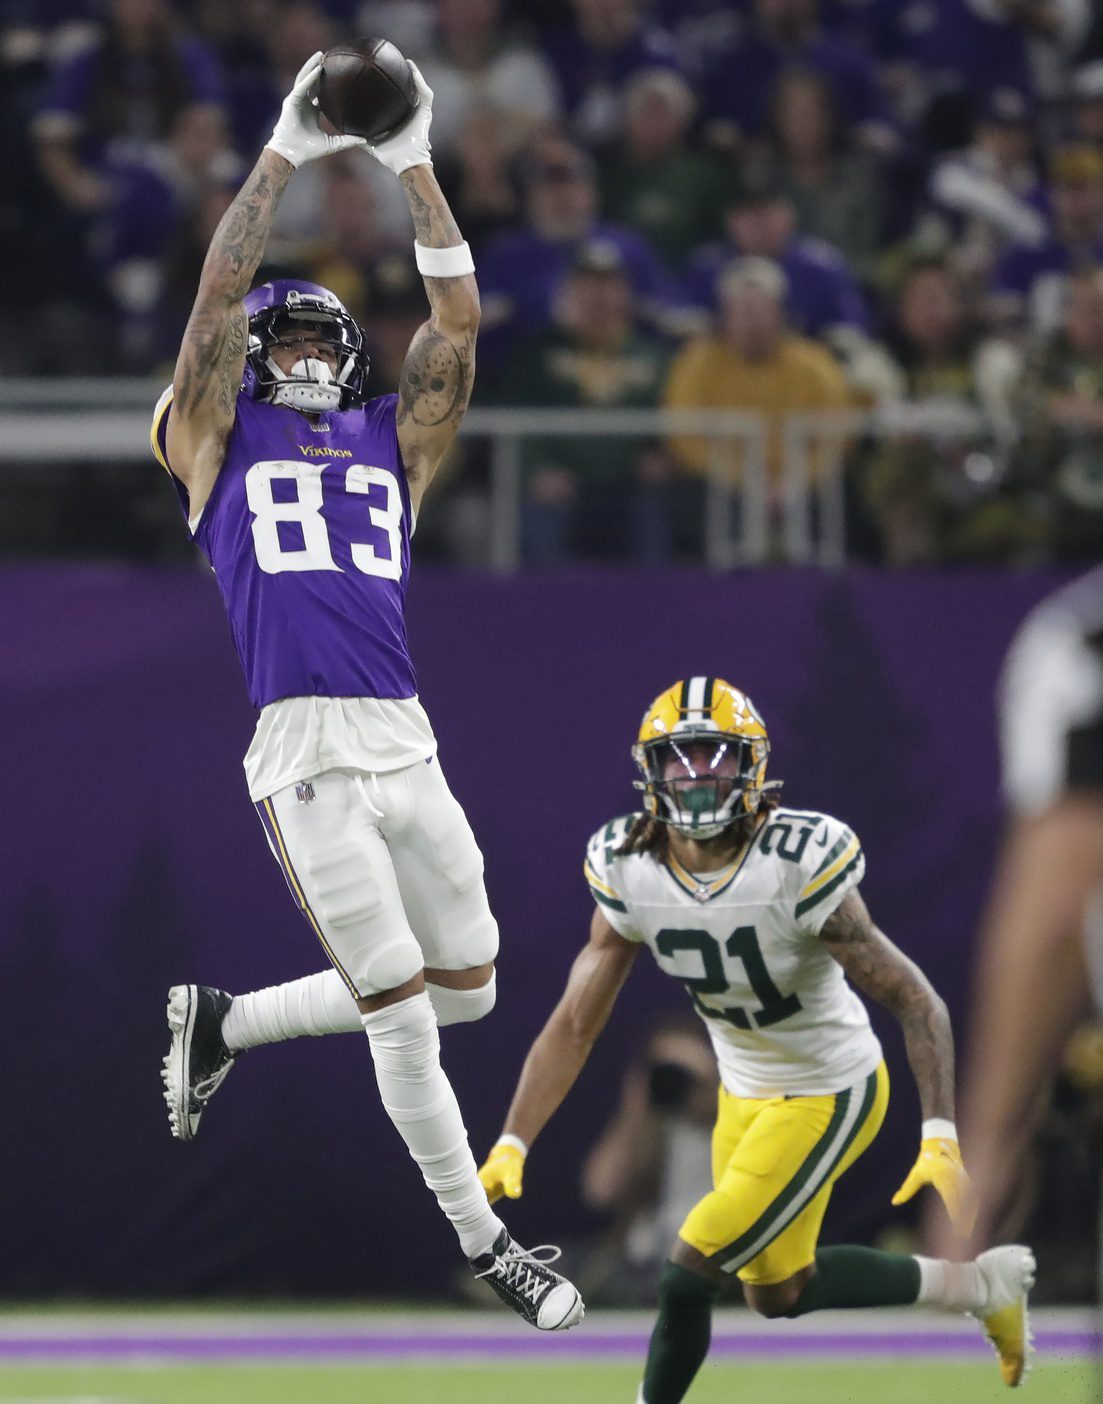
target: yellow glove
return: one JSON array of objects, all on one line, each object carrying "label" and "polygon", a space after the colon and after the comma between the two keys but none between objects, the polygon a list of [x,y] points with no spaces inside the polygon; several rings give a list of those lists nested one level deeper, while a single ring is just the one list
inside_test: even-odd
[{"label": "yellow glove", "polygon": [[527,1152],[520,1140],[514,1137],[503,1137],[495,1144],[478,1173],[478,1177],[486,1192],[488,1200],[492,1204],[504,1195],[514,1200],[521,1196],[524,1165]]},{"label": "yellow glove", "polygon": [[922,1140],[918,1159],[902,1185],[891,1200],[892,1205],[898,1206],[907,1202],[925,1185],[932,1184],[943,1200],[955,1231],[965,1238],[971,1233],[976,1216],[976,1205],[970,1180],[962,1161],[959,1145],[955,1138],[946,1136],[929,1136]]}]

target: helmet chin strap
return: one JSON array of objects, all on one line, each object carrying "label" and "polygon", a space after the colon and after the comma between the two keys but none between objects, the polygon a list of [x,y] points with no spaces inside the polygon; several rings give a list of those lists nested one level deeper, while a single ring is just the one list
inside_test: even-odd
[{"label": "helmet chin strap", "polygon": [[303,358],[295,362],[288,376],[269,357],[269,364],[278,381],[271,395],[271,403],[302,411],[319,412],[336,410],[340,403],[343,388],[334,380],[331,368],[325,361],[315,358]]}]

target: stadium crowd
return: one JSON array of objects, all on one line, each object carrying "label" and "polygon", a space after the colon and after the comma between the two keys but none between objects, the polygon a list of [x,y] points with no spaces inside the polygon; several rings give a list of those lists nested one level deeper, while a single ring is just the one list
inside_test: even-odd
[{"label": "stadium crowd", "polygon": [[[7,179],[0,201],[0,252],[11,275],[0,308],[0,370],[6,375],[168,376],[212,231],[262,144],[303,56],[355,34],[383,33],[417,61],[434,91],[433,154],[440,178],[475,256],[484,310],[475,404],[743,409],[765,414],[769,503],[780,497],[783,416],[790,411],[870,411],[877,430],[851,433],[845,455],[850,552],[883,563],[1077,561],[1103,550],[1103,17],[1092,0],[267,0],[2,0],[0,41],[6,92],[0,130]],[[523,557],[533,565],[609,556],[652,562],[699,556],[710,450],[702,439],[527,439],[522,460]],[[308,277],[334,288],[369,331],[374,393],[392,391],[410,335],[427,311],[411,254],[409,218],[397,182],[362,153],[352,153],[300,171],[282,201],[264,272]],[[444,486],[458,504],[485,493],[486,455],[468,443]],[[444,558],[463,558],[459,528],[430,544]]]}]

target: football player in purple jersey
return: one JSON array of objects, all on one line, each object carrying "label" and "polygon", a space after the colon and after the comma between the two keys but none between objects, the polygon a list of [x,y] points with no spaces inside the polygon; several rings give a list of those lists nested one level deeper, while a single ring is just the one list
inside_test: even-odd
[{"label": "football player in purple jersey", "polygon": [[[310,988],[351,1000],[370,1045],[382,1101],[477,1273],[530,1324],[547,1331],[576,1325],[584,1310],[577,1288],[547,1267],[548,1254],[520,1249],[492,1210],[478,1179],[456,1098],[439,1062],[439,1024],[477,1019],[492,1008],[498,933],[485,896],[482,855],[436,761],[436,742],[418,696],[403,622],[410,540],[420,501],[461,422],[471,393],[480,306],[472,259],[433,174],[429,141],[433,95],[414,68],[421,102],[400,131],[375,144],[322,132],[315,97],[323,55],[315,54],[302,68],[260,159],[214,233],[172,381],[157,407],[150,441],[180,497],[192,536],[215,572],[259,723],[244,765],[250,794],[290,890],[334,967],[330,982],[316,977]],[[363,402],[366,359],[361,331],[334,294],[313,284],[281,280],[250,291],[281,193],[299,165],[359,145],[402,180],[431,313],[412,340],[395,394]],[[169,992],[170,1044],[163,1075],[172,1131],[184,1141],[195,1136],[205,1103],[229,1071],[235,1051],[255,1043],[286,1007],[287,987],[236,1001],[209,986],[178,985]],[[327,1031],[325,998],[300,1007],[316,1033]]]}]

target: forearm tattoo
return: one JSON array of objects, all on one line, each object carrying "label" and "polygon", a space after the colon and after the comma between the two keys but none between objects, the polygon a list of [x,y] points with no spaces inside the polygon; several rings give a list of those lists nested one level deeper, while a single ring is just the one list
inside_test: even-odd
[{"label": "forearm tattoo", "polygon": [[850,894],[824,924],[820,936],[854,985],[890,1010],[901,1023],[909,1063],[918,1087],[924,1120],[935,1117],[954,1118],[954,1052],[952,1031],[946,1007],[921,970],[888,940],[873,924],[863,901],[857,894]]},{"label": "forearm tattoo", "polygon": [[249,289],[262,257],[275,209],[293,169],[288,162],[266,150],[218,225],[204,263],[198,294],[186,331],[175,378],[175,403],[178,410],[186,414],[204,399],[213,398],[222,412],[232,414],[246,346],[248,322],[239,301]]}]

